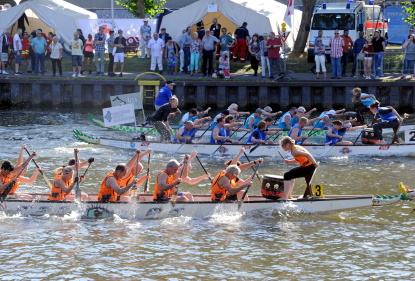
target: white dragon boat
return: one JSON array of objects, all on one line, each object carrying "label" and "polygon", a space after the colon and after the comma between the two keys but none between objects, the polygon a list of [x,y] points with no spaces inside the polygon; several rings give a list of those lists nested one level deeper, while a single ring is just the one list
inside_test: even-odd
[{"label": "white dragon boat", "polygon": [[[74,137],[80,141],[107,146],[130,149],[140,149],[145,150],[150,148],[154,151],[170,154],[182,153],[183,154],[189,154],[195,150],[200,154],[215,155],[237,155],[242,147],[244,147],[249,156],[259,157],[262,156],[269,156],[273,157],[278,156],[278,152],[283,153],[287,153],[278,145],[261,145],[251,152],[250,150],[256,145],[238,144],[226,144],[220,145],[216,144],[194,143],[189,144],[171,143],[165,143],[127,139],[103,138],[97,138],[89,136],[79,131],[73,130]],[[415,141],[411,143],[393,144],[383,144],[385,145],[373,144],[368,145],[360,144],[345,146],[310,145],[306,144],[302,145],[316,157],[364,156],[415,156]]]},{"label": "white dragon boat", "polygon": [[306,213],[326,212],[365,207],[373,205],[373,195],[327,195],[323,198],[314,198],[306,199],[295,197],[287,201],[270,200],[259,196],[247,196],[242,204],[241,201],[216,203],[211,201],[210,195],[186,195],[190,200],[186,202],[156,202],[152,201],[152,195],[148,194],[140,194],[137,200],[124,200],[117,202],[102,203],[97,201],[97,194],[90,194],[85,201],[51,201],[47,200],[47,194],[21,194],[14,197],[10,196],[0,203],[0,211],[2,211],[7,215],[38,216],[50,215],[53,216],[60,216],[69,215],[75,212],[87,219],[99,219],[111,217],[115,215],[125,219],[156,219],[177,216],[182,216],[196,218],[205,218],[214,216],[215,214],[222,215],[242,214],[267,210],[271,212]]}]

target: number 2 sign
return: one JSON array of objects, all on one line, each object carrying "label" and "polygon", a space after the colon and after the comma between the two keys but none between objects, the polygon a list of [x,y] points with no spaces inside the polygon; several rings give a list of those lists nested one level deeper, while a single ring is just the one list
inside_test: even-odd
[{"label": "number 2 sign", "polygon": [[405,143],[408,143],[415,144],[415,130],[406,130],[405,133]]}]

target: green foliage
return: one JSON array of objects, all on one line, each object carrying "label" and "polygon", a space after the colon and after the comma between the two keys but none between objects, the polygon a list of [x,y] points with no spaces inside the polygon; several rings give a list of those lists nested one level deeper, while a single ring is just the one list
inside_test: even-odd
[{"label": "green foliage", "polygon": [[[157,14],[162,12],[162,9],[167,1],[165,0],[116,0],[116,3],[124,7],[135,16],[138,18],[143,18],[147,15],[149,15],[152,17]],[[140,11],[140,7],[137,8],[137,2],[141,2],[139,1],[144,2],[144,14],[140,14],[139,9]]]},{"label": "green foliage", "polygon": [[415,26],[415,3],[413,0],[412,2],[408,1],[409,2],[402,2],[402,8],[404,9],[405,13],[408,16],[405,18],[403,18],[405,22],[412,26]]}]

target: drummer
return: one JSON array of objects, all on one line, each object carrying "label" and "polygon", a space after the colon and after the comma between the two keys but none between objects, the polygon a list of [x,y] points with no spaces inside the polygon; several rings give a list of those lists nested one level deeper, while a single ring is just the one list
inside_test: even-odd
[{"label": "drummer", "polygon": [[373,129],[374,133],[379,140],[380,140],[379,144],[386,144],[384,140],[383,141],[382,130],[384,128],[398,128],[402,122],[403,120],[399,114],[393,107],[389,106],[383,107],[379,107],[380,104],[379,101],[374,101],[369,107],[370,111],[374,114],[378,113],[379,117],[381,118],[382,122],[377,122],[377,123],[373,125]]},{"label": "drummer", "polygon": [[[224,170],[223,170],[216,175],[212,183],[211,190],[211,198],[212,202],[234,201],[238,200],[237,196],[238,192],[242,191],[246,187],[253,184],[250,176],[246,181],[241,181],[238,177],[241,171],[237,165],[230,165]],[[235,187],[238,183],[239,187]]]},{"label": "drummer", "polygon": [[294,160],[290,160],[284,159],[285,164],[290,164],[299,163],[300,166],[292,169],[284,174],[284,195],[282,198],[283,200],[287,200],[291,198],[291,193],[293,189],[295,183],[295,179],[304,177],[307,182],[307,190],[315,170],[318,166],[318,164],[310,153],[304,148],[298,145],[296,145],[294,139],[287,136],[280,140],[281,148],[285,151],[291,151],[291,154],[294,158]]}]

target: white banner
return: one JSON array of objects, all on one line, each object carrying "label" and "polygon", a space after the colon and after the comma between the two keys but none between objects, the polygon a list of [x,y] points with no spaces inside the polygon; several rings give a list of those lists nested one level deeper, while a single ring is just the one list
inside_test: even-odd
[{"label": "white banner", "polygon": [[[125,38],[132,37],[140,37],[140,28],[143,24],[144,19],[114,19],[114,27],[112,24],[112,19],[78,19],[79,25],[83,32],[84,37],[87,38],[88,34],[92,34],[94,36],[98,31],[99,26],[103,26],[105,28],[104,32],[109,38],[109,31],[114,30],[116,38],[119,29],[123,30],[123,35]],[[156,32],[156,19],[150,19],[148,23],[151,28],[151,33]]]},{"label": "white banner", "polygon": [[119,106],[127,104],[133,104],[135,110],[141,110],[143,109],[143,105],[142,98],[140,92],[136,92],[138,93],[123,94],[123,95],[110,96],[111,104],[111,106]]},{"label": "white banner", "polygon": [[127,104],[125,105],[113,107],[103,109],[103,113],[104,123],[105,127],[110,127],[116,125],[120,125],[124,124],[135,123],[136,119],[135,118],[135,114],[133,106],[133,104]]}]

